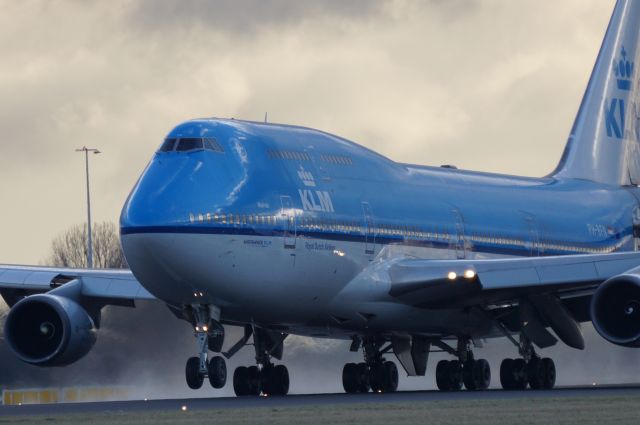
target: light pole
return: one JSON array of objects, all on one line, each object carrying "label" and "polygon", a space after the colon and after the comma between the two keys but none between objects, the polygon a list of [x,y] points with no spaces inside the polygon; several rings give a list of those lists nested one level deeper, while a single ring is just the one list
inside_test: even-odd
[{"label": "light pole", "polygon": [[88,226],[88,241],[87,262],[88,268],[93,268],[93,249],[92,242],[91,219],[90,199],[89,178],[88,152],[96,154],[102,153],[98,149],[88,148],[85,146],[80,149],[76,149],[76,152],[85,152],[86,183],[87,201],[87,214],[88,218],[87,222]]}]

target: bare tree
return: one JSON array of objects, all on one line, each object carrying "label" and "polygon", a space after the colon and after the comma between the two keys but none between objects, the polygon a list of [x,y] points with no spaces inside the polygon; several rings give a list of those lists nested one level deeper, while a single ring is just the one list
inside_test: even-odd
[{"label": "bare tree", "polygon": [[[47,262],[51,265],[64,267],[83,268],[87,268],[87,226],[83,224],[79,224],[72,227],[59,235],[53,240],[51,256]],[[124,257],[120,244],[117,229],[114,223],[110,222],[95,223],[92,227],[93,253],[94,268],[127,268],[128,266]]]}]

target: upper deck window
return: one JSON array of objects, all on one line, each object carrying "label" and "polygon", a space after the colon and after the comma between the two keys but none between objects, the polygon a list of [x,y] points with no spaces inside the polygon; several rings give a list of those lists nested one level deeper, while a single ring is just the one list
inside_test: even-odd
[{"label": "upper deck window", "polygon": [[300,161],[310,161],[310,156],[306,152],[296,151],[267,150],[267,155],[269,159],[291,160]]},{"label": "upper deck window", "polygon": [[197,150],[206,150],[215,152],[224,153],[223,147],[218,143],[216,139],[212,138],[166,138],[159,151],[164,152],[176,151],[185,152]]},{"label": "upper deck window", "polygon": [[321,161],[333,164],[342,165],[352,165],[353,163],[352,159],[348,156],[336,155],[328,155],[324,154],[326,155],[320,155],[320,157]]}]

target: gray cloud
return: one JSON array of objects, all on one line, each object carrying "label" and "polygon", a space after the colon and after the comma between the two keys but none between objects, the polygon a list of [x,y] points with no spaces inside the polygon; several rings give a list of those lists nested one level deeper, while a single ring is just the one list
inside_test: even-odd
[{"label": "gray cloud", "polygon": [[274,28],[279,31],[285,26],[296,25],[306,21],[315,21],[327,19],[337,19],[351,21],[359,21],[380,10],[383,0],[353,0],[348,1],[330,0],[317,1],[257,0],[234,1],[228,0],[219,1],[198,0],[187,2],[178,2],[171,0],[144,0],[131,5],[131,22],[133,27],[139,26],[146,30],[172,33],[186,31],[199,27],[203,27],[213,32],[230,32],[235,36],[255,36],[255,32]]}]

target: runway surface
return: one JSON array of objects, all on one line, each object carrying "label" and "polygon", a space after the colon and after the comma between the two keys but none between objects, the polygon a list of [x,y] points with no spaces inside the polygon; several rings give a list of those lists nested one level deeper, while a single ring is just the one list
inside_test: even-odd
[{"label": "runway surface", "polygon": [[141,400],[125,401],[52,404],[12,406],[0,406],[0,416],[22,416],[82,413],[160,411],[177,411],[185,407],[190,410],[231,409],[289,407],[311,405],[333,405],[379,403],[393,403],[422,402],[446,400],[484,400],[538,398],[570,398],[636,396],[640,396],[640,385],[634,386],[608,386],[559,388],[548,391],[515,391],[493,390],[478,392],[467,391],[453,392],[427,391],[412,391],[383,394],[368,393],[364,394],[325,394],[258,397],[238,397],[152,400],[146,401]]}]

